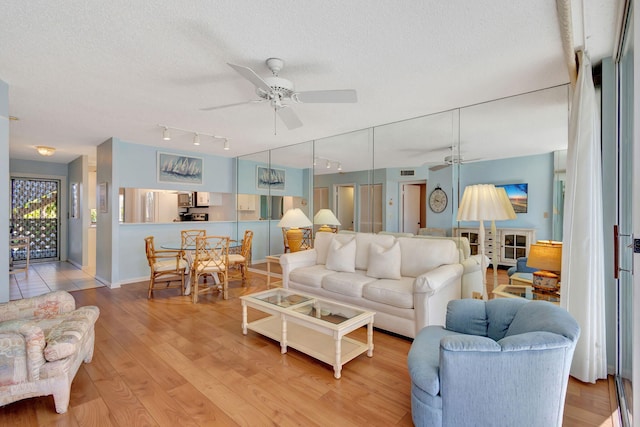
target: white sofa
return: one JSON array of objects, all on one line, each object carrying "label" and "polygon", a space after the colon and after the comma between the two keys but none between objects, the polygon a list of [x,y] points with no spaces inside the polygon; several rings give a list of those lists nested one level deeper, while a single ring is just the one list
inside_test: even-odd
[{"label": "white sofa", "polygon": [[[414,237],[426,239],[445,239],[453,241],[457,246],[459,254],[459,262],[463,265],[462,288],[462,298],[474,298],[474,293],[481,296],[483,292],[483,277],[481,269],[481,255],[471,255],[471,250],[469,240],[465,237],[445,237],[420,234]],[[487,267],[491,261],[485,255],[486,265]]]},{"label": "white sofa", "polygon": [[362,307],[376,312],[374,323],[376,327],[405,336],[413,338],[420,329],[431,324],[444,324],[448,301],[461,298],[461,281],[463,267],[459,262],[459,253],[454,242],[446,239],[419,239],[411,237],[363,233],[331,233],[317,232],[313,249],[281,255],[280,259],[283,275],[283,287]]}]

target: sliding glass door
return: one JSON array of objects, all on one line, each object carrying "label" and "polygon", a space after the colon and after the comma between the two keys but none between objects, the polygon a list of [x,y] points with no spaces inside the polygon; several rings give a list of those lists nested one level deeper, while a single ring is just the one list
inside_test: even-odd
[{"label": "sliding glass door", "polygon": [[634,344],[633,339],[634,335],[633,250],[633,215],[634,193],[638,191],[637,182],[634,190],[633,163],[634,121],[634,41],[633,8],[631,5],[626,22],[626,29],[623,40],[621,54],[618,59],[618,121],[619,125],[618,144],[618,259],[618,282],[617,315],[618,319],[617,338],[617,357],[616,382],[623,425],[628,426],[633,425],[633,371],[638,368],[633,366]]}]

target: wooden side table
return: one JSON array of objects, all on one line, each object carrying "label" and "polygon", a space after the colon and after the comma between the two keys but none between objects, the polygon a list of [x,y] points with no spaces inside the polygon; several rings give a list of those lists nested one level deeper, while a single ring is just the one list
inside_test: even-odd
[{"label": "wooden side table", "polygon": [[266,256],[267,268],[267,289],[270,289],[271,285],[281,287],[282,285],[282,280],[271,281],[271,263],[279,263],[280,258],[281,254],[276,254],[278,255],[270,255]]},{"label": "wooden side table", "polygon": [[533,274],[531,273],[514,273],[510,278],[510,285],[527,286],[532,286],[533,278]]}]

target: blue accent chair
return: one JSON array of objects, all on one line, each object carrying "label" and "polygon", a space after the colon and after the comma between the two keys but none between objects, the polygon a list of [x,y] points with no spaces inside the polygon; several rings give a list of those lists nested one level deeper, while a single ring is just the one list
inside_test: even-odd
[{"label": "blue accent chair", "polygon": [[538,268],[527,267],[527,263],[528,257],[519,257],[516,261],[516,266],[511,267],[506,271],[509,277],[515,273],[532,273],[539,270]]},{"label": "blue accent chair", "polygon": [[412,416],[415,426],[561,426],[570,367],[580,330],[578,323],[566,310],[549,302],[505,298],[487,301],[468,299],[450,301],[447,307],[446,326],[428,326],[419,331],[408,354],[408,366],[411,379],[411,396]]}]

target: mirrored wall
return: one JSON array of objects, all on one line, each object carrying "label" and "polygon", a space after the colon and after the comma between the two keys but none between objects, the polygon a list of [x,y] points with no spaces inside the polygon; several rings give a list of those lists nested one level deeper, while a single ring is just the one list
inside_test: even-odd
[{"label": "mirrored wall", "polygon": [[[501,225],[535,228],[539,239],[549,239],[558,237],[558,206],[554,204],[554,175],[557,179],[554,152],[567,149],[568,87],[564,85],[544,90],[401,121],[276,149],[238,158],[238,236],[251,227],[254,231],[254,260],[262,260],[266,255],[282,253],[284,249],[281,229],[276,225],[288,208],[299,207],[311,221],[319,209],[328,208],[337,216],[340,230],[368,232],[435,232],[453,236],[456,227],[465,226],[456,221],[458,199],[467,185],[482,183],[506,184],[527,182],[529,187],[529,211],[517,215],[518,219]],[[446,194],[446,201],[437,205],[429,204],[429,197],[436,188]],[[253,200],[246,211],[245,198]]]}]

